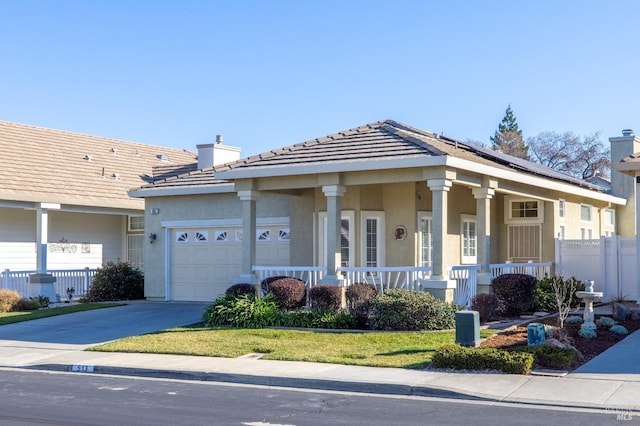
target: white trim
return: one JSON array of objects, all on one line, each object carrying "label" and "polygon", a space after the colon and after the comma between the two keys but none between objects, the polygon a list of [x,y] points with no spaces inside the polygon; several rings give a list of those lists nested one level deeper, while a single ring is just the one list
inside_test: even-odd
[{"label": "white trim", "polygon": [[[327,232],[327,211],[323,211],[317,213],[317,228],[314,226],[317,231],[317,247],[313,247],[317,254],[318,266],[326,266],[327,250],[326,244]],[[355,267],[356,249],[355,251],[356,245],[355,232],[356,228],[355,221],[355,210],[343,210],[341,213],[341,220],[347,220],[349,223],[349,267]]]},{"label": "white trim", "polygon": [[[472,264],[477,264],[478,244],[477,222],[477,218],[475,215],[461,214],[460,217],[460,252],[461,264],[466,265]],[[464,242],[465,224],[468,223],[474,223],[475,256],[465,256],[464,251]]]},{"label": "white trim", "polygon": [[195,187],[183,187],[161,188],[144,188],[128,191],[128,195],[133,198],[157,197],[166,196],[191,195],[213,194],[220,193],[235,193],[233,181],[229,183],[220,183],[209,185],[203,185]]},{"label": "white trim", "polygon": [[[229,218],[227,219],[218,219],[196,220],[177,220],[161,221],[161,227],[172,228],[183,228],[206,227],[218,227],[225,226],[229,227],[236,226],[242,226],[242,218]],[[256,225],[265,226],[289,226],[289,217],[260,217],[256,219]]]},{"label": "white trim", "polygon": [[366,241],[366,223],[367,219],[375,219],[377,222],[376,226],[377,238],[377,263],[376,267],[384,267],[386,258],[385,247],[385,237],[386,233],[385,228],[385,211],[365,211],[361,211],[360,223],[361,231],[360,237],[361,267],[367,267],[366,250],[367,246]]},{"label": "white trim", "polygon": [[[504,215],[505,219],[505,224],[533,224],[544,223],[544,202],[540,200],[533,198],[517,198],[509,196],[506,196],[504,205],[505,213]],[[512,217],[512,203],[519,203],[522,202],[537,202],[537,217]]]},{"label": "white trim", "polygon": [[[422,266],[422,248],[423,244],[422,233],[422,221],[427,220],[431,221],[431,233],[433,233],[433,213],[430,211],[418,211],[417,218],[417,256],[416,263],[418,266]],[[430,255],[431,257],[428,261],[430,267],[432,263],[433,245],[432,243],[430,249]]]},{"label": "white trim", "polygon": [[165,285],[165,301],[171,300],[171,243],[170,238],[172,230],[168,228],[164,228],[164,255]]}]

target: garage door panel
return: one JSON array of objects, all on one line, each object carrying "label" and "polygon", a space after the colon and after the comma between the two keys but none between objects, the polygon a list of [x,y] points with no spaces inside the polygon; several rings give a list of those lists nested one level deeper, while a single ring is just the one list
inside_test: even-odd
[{"label": "garage door panel", "polygon": [[[172,231],[170,254],[171,261],[170,270],[171,300],[198,301],[211,301],[224,292],[242,272],[242,242],[234,240],[235,230],[240,230],[240,227],[207,227],[203,228],[182,229]],[[261,241],[256,244],[256,263],[260,265],[289,265],[289,242],[273,238],[269,241]],[[276,236],[278,231],[277,227],[262,227],[261,229],[269,228],[272,236]],[[228,236],[227,240],[215,239],[225,231]],[[200,237],[198,242],[196,238],[197,233]],[[204,235],[206,239],[200,238]]]}]

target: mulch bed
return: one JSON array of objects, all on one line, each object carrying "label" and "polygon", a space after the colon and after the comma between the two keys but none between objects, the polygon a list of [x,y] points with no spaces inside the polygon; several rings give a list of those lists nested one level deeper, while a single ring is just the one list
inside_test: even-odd
[{"label": "mulch bed", "polygon": [[[607,328],[599,327],[597,330],[597,338],[587,339],[579,337],[577,333],[580,329],[580,324],[565,324],[565,329],[572,341],[572,345],[581,353],[583,357],[580,362],[580,366],[627,337],[629,335],[621,335],[610,332]],[[506,330],[488,338],[481,343],[481,347],[488,347],[505,349],[517,346],[527,346],[527,324],[523,324]],[[639,329],[640,329],[640,320],[629,320],[625,321],[617,321],[617,323],[627,328],[630,334]],[[542,319],[533,320],[529,321],[557,326],[557,317],[551,317]],[[596,321],[601,315],[595,315]]]}]

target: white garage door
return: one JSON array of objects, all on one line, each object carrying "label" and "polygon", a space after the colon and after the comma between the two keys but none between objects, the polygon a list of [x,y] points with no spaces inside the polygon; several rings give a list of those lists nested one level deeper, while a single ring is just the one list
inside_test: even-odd
[{"label": "white garage door", "polygon": [[[242,251],[241,253],[242,229],[238,226],[229,226],[225,227],[212,227],[181,229],[171,230],[170,269],[170,299],[182,301],[211,301],[233,284],[233,279],[241,275]],[[259,226],[256,233],[256,264],[268,266],[273,265],[288,265],[290,256],[289,249],[289,228],[280,226]]]}]

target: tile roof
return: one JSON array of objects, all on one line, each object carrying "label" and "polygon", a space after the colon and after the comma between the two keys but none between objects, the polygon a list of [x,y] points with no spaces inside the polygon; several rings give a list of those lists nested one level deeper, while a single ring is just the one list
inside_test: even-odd
[{"label": "tile roof", "polygon": [[405,125],[392,120],[386,120],[373,123],[246,158],[218,166],[213,169],[197,171],[194,164],[187,173],[181,174],[176,170],[170,178],[166,176],[145,186],[146,189],[173,187],[187,187],[193,185],[213,185],[219,182],[226,182],[215,178],[215,172],[225,177],[225,172],[239,170],[249,171],[258,178],[265,169],[280,169],[282,174],[286,175],[287,167],[302,166],[309,166],[309,173],[313,173],[313,167],[323,164],[342,164],[365,163],[373,161],[400,160],[438,156],[451,156],[471,161],[475,163],[541,176],[577,185],[598,191],[603,190],[598,186],[532,162],[515,157],[470,143],[462,142]]},{"label": "tile roof", "polygon": [[0,170],[0,201],[46,202],[98,208],[133,209],[144,210],[144,200],[128,197],[128,189],[138,187],[152,181],[153,166],[160,165],[196,163],[197,157],[195,153],[183,150],[149,145],[22,124],[0,121],[0,143],[2,158]]}]

